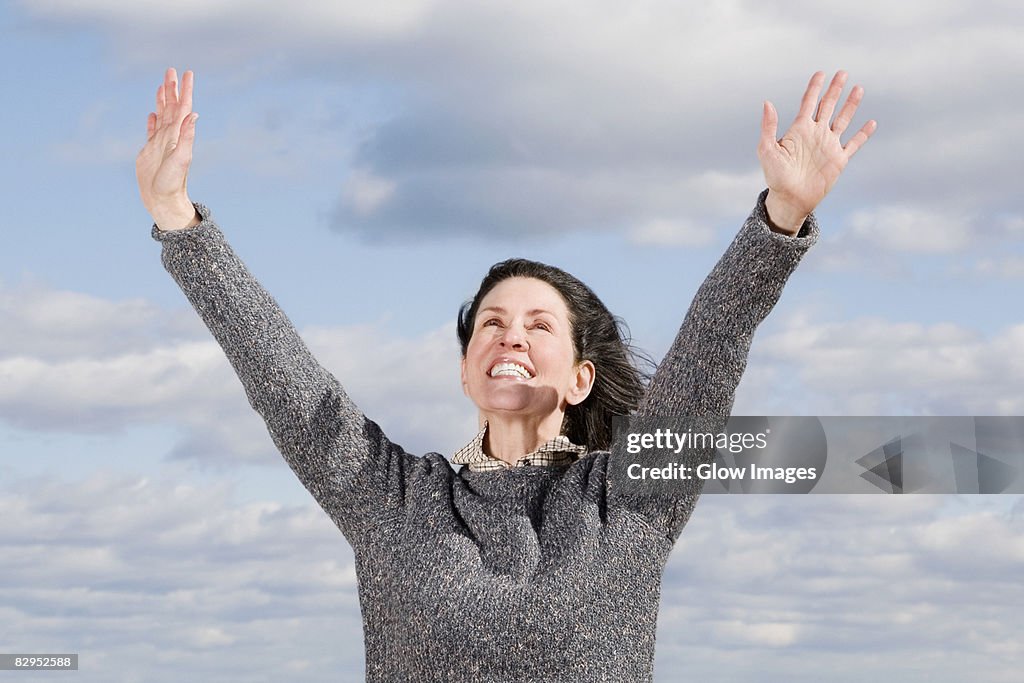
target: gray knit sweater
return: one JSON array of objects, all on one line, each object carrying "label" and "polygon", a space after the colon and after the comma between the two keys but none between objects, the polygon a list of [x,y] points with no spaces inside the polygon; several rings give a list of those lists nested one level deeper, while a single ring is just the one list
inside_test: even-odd
[{"label": "gray knit sweater", "polygon": [[[203,222],[191,229],[151,233],[162,245],[162,261],[224,350],[243,384],[251,406],[263,417],[273,441],[298,477],[354,548],[364,629],[367,681],[651,681],[661,577],[670,552],[699,495],[699,484],[681,489],[675,499],[645,504],[640,497],[619,495],[613,479],[615,452],[592,452],[568,467],[523,467],[491,472],[454,471],[439,453],[413,456],[395,444],[353,404],[337,380],[314,359],[283,312],[237,257],[203,205],[196,205]],[[652,380],[640,410],[641,415],[728,415],[755,329],[775,305],[786,280],[819,232],[812,217],[795,239],[774,233],[766,226],[763,192],[751,216],[697,293],[675,341]]]}]

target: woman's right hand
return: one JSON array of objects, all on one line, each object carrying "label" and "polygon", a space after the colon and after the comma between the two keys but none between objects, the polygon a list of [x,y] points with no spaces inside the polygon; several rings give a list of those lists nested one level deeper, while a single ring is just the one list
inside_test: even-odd
[{"label": "woman's right hand", "polygon": [[178,230],[198,225],[200,219],[188,196],[186,185],[188,171],[191,161],[197,115],[192,110],[193,73],[187,70],[182,76],[180,97],[178,91],[177,75],[174,68],[168,68],[156,96],[156,112],[149,114],[147,121],[147,142],[136,158],[136,175],[143,204],[161,230]]}]

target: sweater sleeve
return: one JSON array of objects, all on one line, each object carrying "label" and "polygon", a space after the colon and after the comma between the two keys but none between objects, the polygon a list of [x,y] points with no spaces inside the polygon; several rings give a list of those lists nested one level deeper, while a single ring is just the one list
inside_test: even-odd
[{"label": "sweater sleeve", "polygon": [[401,501],[406,470],[418,461],[386,438],[376,424],[366,418],[346,394],[339,382],[316,361],[280,307],[241,262],[203,204],[194,204],[202,220],[196,227],[174,231],[160,231],[154,223],[151,236],[162,244],[162,262],[223,349],[244,388],[250,405],[261,415],[274,442],[295,474],[354,545],[357,536],[370,533],[396,510]]},{"label": "sweater sleeve", "polygon": [[[673,343],[652,379],[636,414],[639,421],[660,416],[679,418],[698,418],[699,423],[723,426],[731,411],[736,388],[743,374],[754,333],[776,304],[787,280],[807,250],[817,239],[819,230],[815,217],[811,214],[795,237],[772,232],[768,225],[764,201],[767,195],[766,189],[760,195],[752,212],[729,247],[698,290]],[[693,479],[638,484],[610,481],[609,503],[633,508],[673,541],[677,538],[690,515],[702,488],[702,483],[695,475]],[[626,476],[624,465],[628,460],[622,443],[616,442],[612,449],[612,460],[617,462],[610,468],[609,480]],[[683,464],[693,468],[700,462],[710,462],[714,454],[713,448],[691,454]],[[671,494],[643,495],[646,486],[669,486]]]}]

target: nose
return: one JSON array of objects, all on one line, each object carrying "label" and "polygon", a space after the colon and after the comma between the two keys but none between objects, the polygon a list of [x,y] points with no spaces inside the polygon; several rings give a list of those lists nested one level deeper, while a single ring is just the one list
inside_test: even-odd
[{"label": "nose", "polygon": [[516,349],[528,349],[528,343],[527,338],[521,327],[513,324],[506,327],[500,337],[499,342],[501,346]]}]

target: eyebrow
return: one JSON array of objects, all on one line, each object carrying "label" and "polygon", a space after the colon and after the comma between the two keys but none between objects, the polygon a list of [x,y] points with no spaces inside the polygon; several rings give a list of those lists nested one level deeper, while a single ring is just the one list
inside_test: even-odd
[{"label": "eyebrow", "polygon": [[[478,315],[487,311],[489,311],[504,315],[508,313],[507,310],[502,307],[494,306],[489,306],[478,311]],[[533,316],[539,314],[546,314],[552,316],[557,320],[557,316],[552,312],[545,309],[534,309],[526,312],[526,316]]]}]

